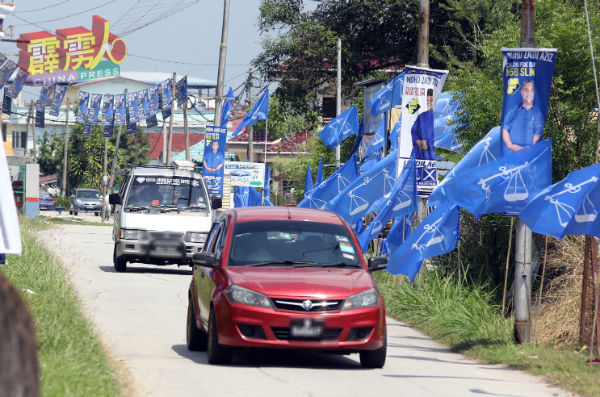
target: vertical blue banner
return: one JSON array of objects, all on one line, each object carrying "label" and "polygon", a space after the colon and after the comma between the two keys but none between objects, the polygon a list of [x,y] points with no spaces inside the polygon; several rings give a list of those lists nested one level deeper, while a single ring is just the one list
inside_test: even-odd
[{"label": "vertical blue banner", "polygon": [[179,105],[183,105],[182,104],[187,102],[187,76],[185,76],[179,80],[176,84],[176,99]]},{"label": "vertical blue banner", "polygon": [[56,85],[55,88],[54,96],[52,100],[51,107],[49,114],[53,116],[58,116],[59,110],[67,90],[67,86],[62,86]]},{"label": "vertical blue banner", "polygon": [[542,140],[556,58],[556,49],[516,48],[502,48],[503,56],[503,93],[502,116],[501,121],[503,146],[503,156],[532,145]]},{"label": "vertical blue banner", "polygon": [[114,125],[121,126],[126,124],[127,114],[127,110],[125,94],[118,94],[114,96]]},{"label": "vertical blue banner", "polygon": [[86,121],[89,107],[90,95],[90,93],[82,91],[80,91],[78,95],[79,102],[77,118],[77,123],[83,123]]},{"label": "vertical blue banner", "polygon": [[160,92],[159,90],[160,98],[160,103],[162,112],[162,116],[163,120],[171,116],[171,112],[173,96],[173,84],[172,79],[168,79],[160,83]]},{"label": "vertical blue banner", "polygon": [[222,198],[223,190],[224,160],[227,135],[227,127],[207,126],[205,134],[204,160],[203,163],[203,176],[207,186],[208,192],[210,197],[215,197]]},{"label": "vertical blue banner", "polygon": [[92,124],[96,124],[98,121],[98,119],[100,111],[102,96],[102,94],[91,94],[91,96],[89,108],[88,112],[87,123]]},{"label": "vertical blue banner", "polygon": [[139,121],[145,120],[147,116],[149,104],[148,93],[146,88],[137,92],[136,100],[137,110],[137,117]]},{"label": "vertical blue banner", "polygon": [[104,127],[104,137],[112,137],[113,133],[114,117],[114,95],[108,94],[104,95],[102,111],[102,124]]}]

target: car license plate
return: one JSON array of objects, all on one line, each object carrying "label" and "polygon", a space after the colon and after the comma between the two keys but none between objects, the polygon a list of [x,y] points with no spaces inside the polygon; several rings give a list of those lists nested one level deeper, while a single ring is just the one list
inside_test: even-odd
[{"label": "car license plate", "polygon": [[324,323],[322,320],[310,319],[302,319],[298,320],[291,320],[290,332],[291,336],[297,338],[313,338],[320,337],[323,331]]}]

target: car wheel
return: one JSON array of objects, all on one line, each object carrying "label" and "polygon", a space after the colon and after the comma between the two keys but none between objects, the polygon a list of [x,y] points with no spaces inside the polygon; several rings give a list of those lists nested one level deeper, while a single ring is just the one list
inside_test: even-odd
[{"label": "car wheel", "polygon": [[229,364],[232,360],[232,349],[219,344],[218,339],[218,333],[216,319],[216,315],[214,309],[215,308],[211,308],[209,319],[208,332],[208,341],[207,352],[208,362],[211,364]]},{"label": "car wheel", "polygon": [[73,215],[73,211],[71,210],[69,210],[69,215]]},{"label": "car wheel", "polygon": [[207,351],[207,337],[206,333],[201,330],[196,326],[195,315],[193,304],[190,297],[188,301],[187,319],[186,334],[186,343],[189,351]]},{"label": "car wheel", "polygon": [[94,212],[95,216],[99,216],[99,212],[95,212],[95,214]]},{"label": "car wheel", "polygon": [[384,334],[384,342],[382,347],[378,349],[369,351],[362,351],[359,353],[361,366],[364,368],[381,368],[384,366],[386,358],[387,342],[387,330]]},{"label": "car wheel", "polygon": [[74,211],[74,215],[77,216],[78,215],[78,211]]},{"label": "car wheel", "polygon": [[125,272],[127,267],[127,261],[125,258],[121,257],[116,258],[116,249],[115,247],[115,251],[113,254],[113,259],[114,269],[118,272]]}]

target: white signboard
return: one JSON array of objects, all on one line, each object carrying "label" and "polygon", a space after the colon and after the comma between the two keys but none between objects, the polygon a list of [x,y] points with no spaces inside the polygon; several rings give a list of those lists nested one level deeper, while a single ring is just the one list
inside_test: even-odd
[{"label": "white signboard", "polygon": [[4,150],[4,145],[0,141],[0,253],[20,255],[22,250],[19,226],[17,212],[7,161]]},{"label": "white signboard", "polygon": [[231,161],[225,161],[224,175],[230,175],[231,179],[231,186],[243,186],[264,187],[265,166],[264,163],[236,162]]}]

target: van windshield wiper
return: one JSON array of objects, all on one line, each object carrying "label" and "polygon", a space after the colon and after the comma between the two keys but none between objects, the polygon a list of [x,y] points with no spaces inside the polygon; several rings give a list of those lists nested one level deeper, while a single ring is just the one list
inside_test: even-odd
[{"label": "van windshield wiper", "polygon": [[275,261],[265,261],[256,263],[252,263],[245,266],[251,267],[255,267],[275,265],[294,265],[294,267],[312,266],[319,265],[318,263],[314,262],[305,261],[283,260],[279,260]]},{"label": "van windshield wiper", "polygon": [[151,208],[147,206],[128,206],[124,208],[130,212],[133,211],[137,211],[148,210]]}]

